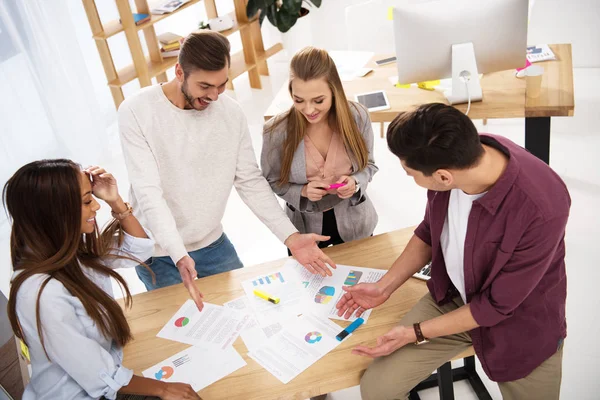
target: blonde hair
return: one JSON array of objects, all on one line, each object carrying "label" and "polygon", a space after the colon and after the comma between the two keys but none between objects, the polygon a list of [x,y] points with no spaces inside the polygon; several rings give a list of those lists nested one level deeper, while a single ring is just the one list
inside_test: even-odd
[{"label": "blonde hair", "polygon": [[[329,54],[324,50],[313,47],[306,47],[294,55],[291,61],[290,72],[289,91],[292,96],[292,80],[297,79],[305,81],[323,78],[325,79],[332,93],[332,104],[329,114],[329,124],[331,128],[342,136],[344,144],[360,170],[364,169],[368,162],[368,149],[350,110],[350,103],[354,108],[358,106],[348,102],[335,64]],[[288,111],[275,119],[271,126],[267,128],[267,134],[272,134],[282,123],[287,123],[287,135],[283,145],[281,169],[278,184],[283,185],[288,183],[294,154],[304,137],[307,127],[307,122],[304,116],[293,106]]]}]

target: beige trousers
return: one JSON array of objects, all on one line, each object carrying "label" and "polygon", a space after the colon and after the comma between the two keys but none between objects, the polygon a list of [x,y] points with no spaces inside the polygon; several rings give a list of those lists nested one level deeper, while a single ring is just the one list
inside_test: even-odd
[{"label": "beige trousers", "polygon": [[[403,400],[407,398],[410,391],[439,367],[473,345],[469,333],[461,333],[433,339],[429,343],[419,346],[410,344],[387,356],[375,359],[366,371],[361,380],[361,394],[363,400]],[[562,370],[562,345],[557,352],[526,377],[515,381],[498,383],[504,400],[551,400],[559,398]],[[428,292],[400,321],[400,325],[410,326],[414,323],[431,319],[450,312],[464,305],[461,297],[457,297],[448,303],[439,307]]]}]

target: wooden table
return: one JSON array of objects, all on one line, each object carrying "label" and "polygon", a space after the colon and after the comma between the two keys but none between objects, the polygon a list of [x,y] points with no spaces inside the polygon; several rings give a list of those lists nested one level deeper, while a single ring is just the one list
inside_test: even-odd
[{"label": "wooden table", "polygon": [[[550,118],[560,116],[574,116],[573,73],[571,50],[571,44],[555,44],[550,46],[558,60],[536,63],[544,67],[541,94],[537,99],[526,98],[526,81],[515,77],[514,70],[501,71],[484,75],[481,81],[483,92],[483,102],[472,102],[469,117],[473,119],[518,118],[525,118],[525,147],[542,160],[549,164],[550,136]],[[380,90],[385,90],[391,105],[391,109],[369,113],[373,122],[390,122],[400,113],[410,110],[422,104],[435,102],[448,103],[442,92],[422,90],[416,87],[406,88],[397,88],[391,85],[389,78],[398,75],[395,63],[377,67],[373,60],[387,58],[389,55],[375,55],[366,66],[375,70],[365,77],[343,82],[347,98],[353,100],[358,93]],[[292,105],[286,82],[264,115],[265,121]],[[466,103],[455,106],[464,112],[467,107]]]},{"label": "wooden table", "polygon": [[[370,359],[351,354],[351,349],[359,343],[374,344],[377,337],[384,334],[395,325],[427,291],[425,283],[413,278],[395,292],[387,302],[373,312],[367,323],[331,352],[286,385],[282,383],[246,355],[247,349],[239,337],[233,346],[241,354],[248,365],[199,392],[204,400],[224,399],[231,400],[241,400],[304,399],[358,385],[363,372],[370,363]],[[124,365],[134,370],[136,374],[185,349],[188,345],[159,338],[155,335],[189,297],[184,285],[180,284],[134,296],[132,309],[126,312],[135,339],[125,347]],[[325,249],[326,253],[337,263],[371,268],[388,269],[403,250],[413,233],[412,227]],[[200,279],[196,282],[207,302],[221,304],[243,295],[242,281],[261,274],[268,274],[282,266],[286,259],[276,261]],[[344,321],[334,321],[343,326],[349,325]]]}]

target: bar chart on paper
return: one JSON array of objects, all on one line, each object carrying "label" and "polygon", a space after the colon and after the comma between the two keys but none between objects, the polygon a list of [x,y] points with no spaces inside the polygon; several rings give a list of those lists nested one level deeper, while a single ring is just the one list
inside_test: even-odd
[{"label": "bar chart on paper", "polygon": [[256,278],[252,281],[252,285],[255,286],[269,285],[273,283],[285,283],[284,275],[280,272],[278,272],[273,274]]}]

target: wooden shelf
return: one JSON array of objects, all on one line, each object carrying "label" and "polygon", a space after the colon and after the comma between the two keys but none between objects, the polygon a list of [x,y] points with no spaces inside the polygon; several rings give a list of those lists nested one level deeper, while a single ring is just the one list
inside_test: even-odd
[{"label": "wooden shelf", "polygon": [[[150,77],[153,78],[173,67],[178,61],[178,57],[169,57],[160,62],[154,62],[147,59],[147,61]],[[233,79],[255,67],[250,64],[245,64],[242,51],[232,55],[231,65],[230,78]],[[119,71],[116,79],[108,82],[109,87],[121,87],[137,78],[135,67],[132,65],[129,66]],[[267,50],[257,54],[257,61],[263,61],[283,49],[282,43],[278,43]],[[257,16],[250,21],[240,24],[236,22],[232,28],[221,33],[227,36],[245,28],[257,20]],[[235,18],[235,14],[231,12],[230,16]]]},{"label": "wooden shelf", "polygon": [[[151,15],[150,20],[140,25],[123,27],[119,19],[103,23],[96,7],[96,0],[82,0],[102,62],[115,105],[117,109],[124,99],[122,87],[137,78],[141,87],[150,86],[154,77],[159,82],[167,82],[167,71],[178,62],[178,57],[169,57],[163,59],[154,26],[158,22],[203,1],[208,19],[219,16],[214,0],[192,0],[173,12],[161,15]],[[220,33],[227,37],[239,31],[241,36],[243,49],[232,56],[229,77],[228,89],[233,89],[232,80],[245,73],[249,74],[250,88],[262,89],[260,77],[270,75],[266,61],[271,56],[282,50],[283,46],[279,43],[265,50],[257,15],[251,19],[246,19],[246,8],[247,0],[233,0],[235,11],[227,14],[234,22],[233,27]],[[124,32],[132,57],[132,64],[118,71],[116,70],[107,39]],[[128,20],[132,12],[130,0],[115,0],[120,15]],[[147,0],[135,0],[138,10],[149,10]],[[146,47],[148,51],[144,51],[138,32],[144,31]]]},{"label": "wooden shelf", "polygon": [[[104,26],[104,30],[102,33],[94,35],[93,38],[97,40],[105,40],[119,33],[124,31],[122,24],[117,20],[107,22]],[[193,0],[188,3],[172,13],[160,15],[151,15],[151,20],[136,26],[137,31],[145,29],[166,18],[188,7],[203,0]],[[229,36],[245,28],[258,19],[258,14],[247,22],[240,24],[239,25],[235,15],[235,10],[227,15],[233,19],[234,25],[231,29],[221,32],[224,36]]]},{"label": "wooden shelf", "polygon": [[283,50],[283,46],[281,43],[277,43],[265,51],[263,52],[257,52],[256,57],[257,55],[257,61],[264,61],[275,54],[282,50]]},{"label": "wooden shelf", "polygon": [[[125,30],[119,20],[114,20],[110,21],[103,25],[104,31],[97,34],[93,35],[93,38],[97,40],[105,40]],[[151,20],[144,23],[136,26],[136,28],[138,31],[149,27],[164,19],[188,8],[195,4],[200,2],[203,0],[190,0],[190,1],[178,9],[170,13],[159,15],[151,14]]]},{"label": "wooden shelf", "polygon": [[256,65],[245,63],[244,55],[242,51],[239,52],[232,55],[231,60],[231,65],[229,75],[230,80],[232,80],[246,72],[250,71],[256,67]]},{"label": "wooden shelf", "polygon": [[234,23],[233,27],[227,30],[221,32],[219,32],[225,36],[229,36],[249,26],[254,22],[258,20],[258,15],[257,15],[248,21],[241,24],[239,24],[236,18],[235,11],[228,14],[227,15],[233,19]]}]

